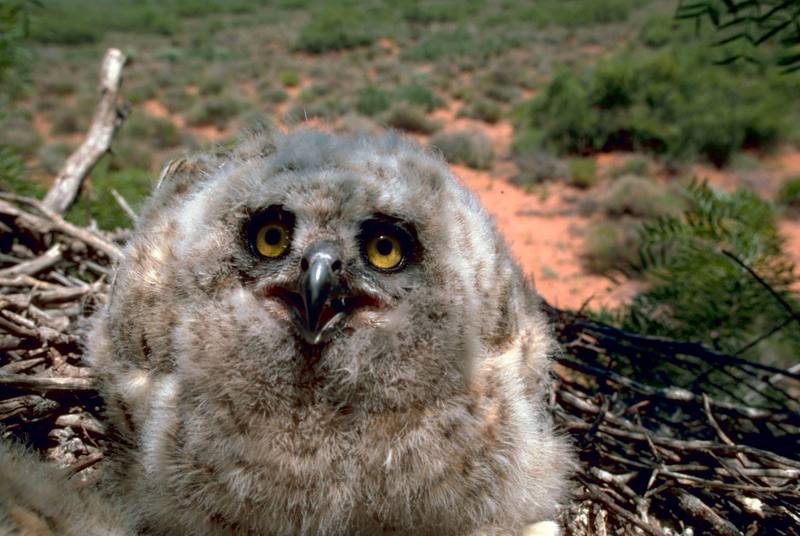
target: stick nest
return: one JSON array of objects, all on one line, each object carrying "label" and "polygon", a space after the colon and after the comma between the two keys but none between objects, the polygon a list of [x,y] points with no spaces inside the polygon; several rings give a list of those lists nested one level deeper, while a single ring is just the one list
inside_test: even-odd
[{"label": "stick nest", "polygon": [[[632,534],[800,535],[800,375],[715,352],[698,344],[636,335],[546,306],[554,322],[563,351],[559,357],[550,402],[558,425],[572,436],[581,460],[574,487],[574,500],[563,513],[562,522],[568,535]],[[69,470],[75,477],[90,483],[98,478],[108,441],[103,421],[103,404],[94,388],[91,368],[85,360],[81,344],[88,316],[105,301],[113,265],[127,234],[111,235],[73,226],[38,201],[0,193],[0,433],[23,440]]]}]

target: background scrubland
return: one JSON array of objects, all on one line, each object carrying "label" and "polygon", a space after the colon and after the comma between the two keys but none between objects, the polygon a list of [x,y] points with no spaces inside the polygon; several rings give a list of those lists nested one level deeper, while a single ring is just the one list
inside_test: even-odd
[{"label": "background scrubland", "polygon": [[0,188],[41,197],[67,155],[81,142],[95,108],[98,64],[106,47],[119,47],[130,57],[122,88],[130,112],[109,153],[95,168],[68,220],[109,230],[132,225],[111,194],[114,189],[135,209],[141,205],[164,162],[184,152],[233,142],[239,130],[264,125],[287,129],[308,124],[357,134],[395,128],[442,153],[497,218],[514,251],[546,299],[557,306],[578,309],[632,331],[700,341],[722,351],[780,366],[797,364],[800,331],[789,310],[799,310],[796,264],[800,251],[800,74],[784,73],[773,64],[776,52],[767,45],[753,52],[761,61],[717,64],[730,50],[710,46],[716,35],[708,28],[674,20],[676,2],[657,0],[524,0],[352,1],[51,0],[27,6],[30,17],[26,29],[13,69],[4,70],[0,124]]}]

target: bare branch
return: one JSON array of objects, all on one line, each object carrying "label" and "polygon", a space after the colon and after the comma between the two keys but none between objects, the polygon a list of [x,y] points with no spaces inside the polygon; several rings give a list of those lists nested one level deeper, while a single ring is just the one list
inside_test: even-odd
[{"label": "bare branch", "polygon": [[117,105],[122,71],[126,58],[120,50],[112,48],[106,52],[101,68],[100,81],[100,93],[101,99],[97,107],[91,126],[84,142],[67,160],[57,176],[53,185],[43,200],[44,205],[58,214],[65,214],[76,198],[84,180],[99,159],[109,150],[114,133],[121,123],[124,117]]}]

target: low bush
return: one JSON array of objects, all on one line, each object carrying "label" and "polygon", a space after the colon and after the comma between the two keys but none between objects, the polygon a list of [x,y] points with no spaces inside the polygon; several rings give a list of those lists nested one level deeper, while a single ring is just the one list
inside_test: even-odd
[{"label": "low bush", "polygon": [[781,186],[776,197],[776,201],[786,208],[788,213],[792,216],[800,215],[800,176],[799,176],[786,179]]},{"label": "low bush", "polygon": [[612,217],[630,216],[644,219],[679,215],[685,207],[684,200],[672,189],[654,180],[632,175],[627,175],[616,180],[598,200],[598,208],[605,214]]},{"label": "low bush", "polygon": [[144,34],[173,35],[180,27],[180,20],[174,10],[174,3],[168,2],[157,5],[144,5],[134,0],[123,0],[115,2],[99,2],[91,0],[49,0],[34,11],[31,23],[31,37],[35,40],[43,43],[67,45],[78,45],[98,42],[108,30]]},{"label": "low bush", "polygon": [[12,192],[20,195],[41,198],[46,194],[47,190],[44,185],[27,177],[28,173],[23,158],[10,147],[0,145],[0,191]]},{"label": "low bush", "polygon": [[[690,203],[681,215],[664,217],[646,225],[643,229],[640,267],[650,282],[649,288],[635,297],[619,320],[623,326],[636,332],[674,337],[685,340],[698,340],[726,352],[747,355],[781,367],[795,361],[800,345],[800,329],[780,329],[780,325],[789,326],[785,303],[798,310],[798,298],[792,290],[797,281],[792,264],[783,249],[784,243],[777,229],[775,207],[748,191],[726,193],[696,182],[685,191]],[[760,337],[775,330],[765,340]]]},{"label": "low bush", "polygon": [[76,108],[68,106],[63,106],[53,111],[51,118],[51,133],[57,135],[65,135],[83,132],[88,123],[84,124],[84,119]]},{"label": "low bush", "polygon": [[597,181],[597,166],[595,160],[591,158],[572,158],[568,163],[571,184],[579,188],[585,189],[594,186]]},{"label": "low bush", "polygon": [[423,109],[406,103],[397,103],[388,111],[385,120],[386,124],[394,128],[414,132],[425,134],[430,134],[441,128],[441,124],[429,118]]},{"label": "low bush", "polygon": [[181,136],[175,125],[168,118],[153,117],[141,112],[134,111],[123,124],[119,134],[121,140],[132,139],[148,143],[152,146],[159,149],[174,147],[180,144],[181,140]]},{"label": "low bush", "polygon": [[710,65],[702,47],[688,45],[678,48],[668,48],[655,52],[620,52],[590,71],[581,73],[564,71],[554,76],[541,93],[524,108],[518,136],[550,146],[561,152],[583,154],[612,150],[637,150],[661,155],[669,161],[684,161],[701,155],[719,166],[725,164],[733,153],[745,147],[767,149],[791,135],[794,122],[800,121],[800,107],[792,96],[796,89],[790,81],[769,73],[758,73],[749,65],[726,66]]},{"label": "low bush", "polygon": [[517,175],[511,180],[515,183],[525,188],[530,188],[538,184],[551,181],[568,179],[570,175],[569,166],[555,155],[549,152],[542,150],[529,150],[522,152],[515,152],[514,159],[517,164],[519,171]]},{"label": "low bush", "polygon": [[638,251],[642,244],[640,236],[640,220],[628,217],[624,217],[618,220],[604,221],[593,224],[584,238],[584,248],[581,254],[581,259],[584,266],[590,273],[609,276],[613,276],[621,274],[631,277],[637,275],[639,260]]},{"label": "low bush", "polygon": [[6,146],[19,155],[27,157],[35,155],[36,151],[42,142],[41,138],[33,126],[30,114],[18,110],[4,115],[0,119],[0,146]]},{"label": "low bush", "polygon": [[95,220],[100,228],[108,230],[124,227],[131,227],[133,223],[119,206],[111,193],[112,189],[116,190],[129,204],[135,211],[139,210],[152,189],[153,181],[153,175],[148,171],[133,169],[114,171],[109,170],[106,164],[101,162],[93,172],[90,180],[76,203],[67,213],[67,219],[79,225],[87,225],[91,220]]},{"label": "low bush", "polygon": [[312,11],[310,21],[300,29],[300,33],[296,45],[298,49],[312,53],[321,53],[332,50],[348,49],[371,44],[376,38],[368,16],[363,8],[352,7],[338,3],[330,3]]},{"label": "low bush", "polygon": [[289,99],[289,95],[284,89],[277,87],[266,87],[260,90],[260,96],[261,100],[267,103],[274,104],[279,104],[285,102]]},{"label": "low bush", "polygon": [[212,125],[219,128],[223,128],[244,109],[244,104],[238,100],[224,95],[204,99],[195,103],[187,113],[187,121],[192,125]]},{"label": "low bush", "polygon": [[473,28],[460,27],[453,30],[444,30],[428,33],[415,45],[403,52],[403,58],[414,61],[435,61],[446,58],[459,57],[471,58],[476,61],[483,61],[504,51],[513,46],[521,44],[521,40],[516,39],[513,34],[476,32]]},{"label": "low bush", "polygon": [[70,155],[73,149],[70,145],[62,142],[53,142],[41,146],[37,152],[37,159],[39,164],[46,173],[51,176],[55,176],[60,170],[68,156]]},{"label": "low bush", "polygon": [[124,93],[127,100],[133,104],[139,104],[145,101],[156,97],[158,89],[155,83],[149,82],[143,82],[145,83],[140,83],[126,89]]},{"label": "low bush", "polygon": [[145,140],[139,140],[127,138],[115,140],[112,143],[110,158],[107,165],[109,171],[119,171],[128,169],[145,170],[149,170],[153,163],[153,158],[154,148]]},{"label": "low bush", "polygon": [[190,109],[195,105],[196,97],[187,93],[184,87],[172,86],[164,90],[161,101],[168,110],[173,113],[182,113]]},{"label": "low bush", "polygon": [[296,87],[300,81],[300,77],[299,73],[295,70],[283,70],[279,75],[281,83],[286,87]]},{"label": "low bush", "polygon": [[429,88],[421,84],[413,83],[398,88],[395,94],[396,98],[400,99],[422,108],[429,112],[443,105],[443,101]]},{"label": "low bush", "polygon": [[480,120],[490,124],[496,123],[502,118],[503,110],[502,106],[491,100],[484,98],[475,98],[466,103],[459,111],[459,116],[468,117]]},{"label": "low bush", "polygon": [[356,110],[363,115],[368,116],[374,116],[389,109],[392,103],[392,97],[390,93],[374,86],[368,86],[358,91],[356,98]]},{"label": "low bush", "polygon": [[617,178],[629,175],[643,176],[647,176],[650,170],[650,163],[647,158],[639,155],[635,155],[625,159],[620,165],[613,166],[608,173],[611,178]]},{"label": "low bush", "polygon": [[494,159],[494,151],[490,140],[483,132],[475,131],[460,131],[456,132],[442,132],[435,135],[431,138],[429,145],[439,149],[447,160],[452,163],[465,165],[475,169],[489,169]]}]

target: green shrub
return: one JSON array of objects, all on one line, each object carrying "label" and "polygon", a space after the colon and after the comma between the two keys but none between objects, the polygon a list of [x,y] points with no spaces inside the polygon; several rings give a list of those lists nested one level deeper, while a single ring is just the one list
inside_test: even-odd
[{"label": "green shrub", "polygon": [[145,5],[134,0],[122,0],[115,2],[98,2],[94,0],[47,0],[35,11],[31,23],[31,37],[42,43],[69,45],[89,44],[98,42],[108,30],[143,34],[172,35],[180,28],[180,20],[175,13],[173,4]]},{"label": "green shrub", "polygon": [[73,149],[70,145],[62,142],[53,142],[41,146],[37,152],[37,159],[40,165],[48,175],[54,176],[59,172],[65,161],[71,153]]},{"label": "green shrub", "polygon": [[172,64],[179,62],[184,61],[186,56],[184,49],[173,46],[163,46],[165,47],[160,47],[153,51],[153,55],[154,59]]},{"label": "green shrub", "polygon": [[371,44],[375,38],[369,18],[362,9],[334,3],[329,5],[324,4],[318,9],[312,11],[311,20],[301,28],[296,48],[312,53],[320,53],[332,50],[348,49]]},{"label": "green shrub", "polygon": [[319,100],[324,97],[330,95],[333,89],[330,85],[324,84],[313,84],[301,90],[298,95],[298,100],[302,103],[309,104]]},{"label": "green shrub", "polygon": [[424,110],[418,107],[405,103],[396,103],[388,112],[385,120],[388,125],[394,128],[418,133],[429,134],[441,128],[441,125],[428,117]]},{"label": "green shrub", "polygon": [[76,88],[74,81],[68,78],[68,75],[60,72],[56,78],[48,79],[42,82],[41,87],[42,93],[53,95],[64,96],[72,94],[75,92]]},{"label": "green shrub", "polygon": [[47,190],[45,186],[26,177],[28,175],[24,160],[14,150],[9,147],[0,145],[0,191],[6,191],[26,196],[41,198],[46,194]]},{"label": "green shrub", "polygon": [[275,104],[279,104],[285,102],[289,99],[289,95],[284,89],[280,88],[268,87],[264,87],[260,92],[260,96],[261,100],[267,103]]},{"label": "green shrub", "polygon": [[298,85],[300,81],[300,77],[299,73],[295,70],[283,70],[279,76],[282,84],[287,87],[294,87]]},{"label": "green shrub", "polygon": [[174,86],[170,86],[164,92],[161,101],[168,110],[172,113],[181,113],[192,108],[194,105],[197,98],[193,95],[188,94],[184,87]]},{"label": "green shrub", "polygon": [[79,133],[83,131],[85,127],[83,120],[80,113],[76,108],[70,107],[63,107],[55,110],[52,115],[51,132],[57,135],[63,135]]},{"label": "green shrub", "polygon": [[445,30],[428,33],[414,46],[404,51],[401,57],[414,61],[436,61],[444,58],[459,57],[467,57],[481,61],[496,55],[513,46],[521,43],[511,37],[513,36],[501,33],[489,34],[479,33],[472,29],[462,27],[454,30]]},{"label": "green shrub", "polygon": [[516,184],[525,188],[529,188],[542,183],[557,180],[564,180],[570,177],[569,167],[563,161],[556,156],[548,152],[541,150],[527,150],[523,151],[515,151],[514,158],[519,170],[516,176],[511,180]]},{"label": "green shrub", "polygon": [[201,17],[218,15],[222,13],[233,13],[237,14],[250,13],[254,11],[259,4],[250,0],[175,0],[174,5],[175,13],[180,16],[185,17]]},{"label": "green shrub", "polygon": [[429,88],[419,84],[415,83],[403,86],[397,89],[396,96],[399,99],[420,107],[430,112],[439,107],[443,104],[442,100]]},{"label": "green shrub", "polygon": [[593,158],[572,158],[568,164],[571,181],[571,184],[579,188],[591,188],[597,181],[597,165]]},{"label": "green shrub", "polygon": [[7,105],[7,100],[18,96],[28,85],[30,81],[30,54],[26,45],[28,40],[30,16],[34,3],[17,0],[0,5],[0,115],[3,115],[3,110]]},{"label": "green shrub", "polygon": [[519,98],[521,94],[519,88],[513,86],[493,85],[483,87],[483,95],[495,101],[503,103],[509,103]]},{"label": "green shrub", "polygon": [[[753,275],[724,253],[728,252],[751,269],[783,299],[797,307],[797,297],[791,290],[796,281],[791,262],[783,251],[783,243],[775,223],[776,209],[747,190],[726,194],[705,184],[695,183],[685,190],[690,202],[682,215],[665,217],[646,225],[642,234],[641,266],[651,283],[648,289],[638,294],[620,319],[624,326],[637,332],[675,337],[686,340],[698,340],[727,352],[738,353],[740,348],[773,328],[788,316],[784,307]],[[748,354],[775,363],[782,359],[769,348],[774,343],[789,344],[793,350],[784,356],[795,360],[800,346],[800,330],[788,329],[776,333],[762,350],[755,348]]]},{"label": "green shrub", "polygon": [[311,119],[317,118],[329,121],[347,113],[350,109],[349,104],[342,100],[334,97],[331,97],[315,102],[307,104],[301,103],[292,106],[285,115],[284,120],[287,124],[296,124]]},{"label": "green shrub", "polygon": [[615,166],[609,170],[609,175],[613,178],[617,178],[629,175],[644,176],[648,176],[650,165],[646,157],[638,156],[633,156],[626,159],[621,165]]},{"label": "green shrub", "polygon": [[192,125],[212,125],[219,128],[223,128],[244,109],[244,104],[238,100],[222,95],[204,99],[195,103],[187,113],[187,121]]},{"label": "green shrub", "polygon": [[158,88],[153,82],[143,82],[128,88],[124,92],[126,99],[133,104],[139,104],[145,101],[156,97]]},{"label": "green shrub", "polygon": [[800,213],[800,176],[799,176],[786,179],[781,186],[776,198],[777,202],[787,208],[792,215]]},{"label": "green shrub", "polygon": [[489,169],[494,159],[494,151],[490,140],[483,132],[473,131],[461,131],[457,132],[444,132],[434,135],[429,142],[431,146],[440,149],[444,157],[451,163],[462,164],[475,169]]},{"label": "green shrub", "polygon": [[638,251],[641,245],[641,240],[639,231],[640,221],[629,217],[625,217],[618,220],[602,221],[592,225],[584,239],[584,248],[581,254],[581,261],[588,272],[596,274],[611,276],[618,274],[630,276],[636,275],[638,271],[639,258]]},{"label": "green shrub", "polygon": [[223,92],[228,82],[228,75],[218,72],[206,72],[202,79],[198,81],[197,86],[201,96],[218,96]]},{"label": "green shrub", "polygon": [[22,156],[34,156],[42,141],[32,123],[31,117],[27,112],[14,111],[6,115],[0,116],[0,146],[5,146],[9,148],[14,152]]},{"label": "green shrub", "polygon": [[147,142],[147,140],[139,140],[127,138],[120,138],[112,142],[110,158],[107,165],[109,171],[117,171],[129,169],[144,170],[150,170],[152,163],[153,149]]},{"label": "green shrub", "polygon": [[482,98],[477,98],[469,102],[459,110],[459,116],[469,117],[483,121],[492,124],[496,123],[501,119],[503,111],[502,107],[498,104],[490,100]]},{"label": "green shrub", "polygon": [[583,154],[611,150],[638,150],[662,155],[669,160],[689,160],[701,154],[717,165],[725,164],[734,152],[744,147],[768,148],[789,135],[793,122],[800,118],[800,106],[791,98],[793,87],[789,81],[766,73],[756,73],[751,66],[721,66],[707,64],[702,47],[687,45],[654,52],[620,53],[601,63],[594,70],[582,73],[561,72],[552,79],[541,93],[524,108],[518,135],[540,141],[562,152]]},{"label": "green shrub", "polygon": [[369,116],[373,116],[385,111],[391,106],[392,100],[391,95],[387,92],[380,89],[374,86],[368,86],[360,89],[356,96],[356,110],[363,115]]},{"label": "green shrub", "polygon": [[619,177],[600,198],[598,203],[599,207],[606,215],[614,217],[629,216],[641,218],[657,218],[663,216],[674,216],[681,213],[685,205],[682,198],[669,188],[653,180],[631,175]]},{"label": "green shrub", "polygon": [[427,24],[458,21],[470,16],[477,14],[483,2],[472,0],[468,1],[458,0],[440,0],[433,2],[421,2],[414,0],[404,2],[398,2],[402,7],[402,17],[408,22],[420,24]]},{"label": "green shrub", "polygon": [[125,139],[129,138],[148,143],[152,146],[159,149],[173,147],[179,145],[181,141],[180,133],[170,119],[153,117],[141,112],[133,112],[123,124],[120,133],[121,138]]},{"label": "green shrub", "polygon": [[149,171],[134,169],[111,171],[104,165],[99,164],[91,176],[90,182],[81,194],[74,206],[67,213],[67,219],[79,225],[87,225],[93,218],[100,228],[108,230],[123,227],[131,227],[132,223],[112,195],[111,190],[116,190],[129,204],[135,211],[139,210],[152,189],[153,177]]}]

